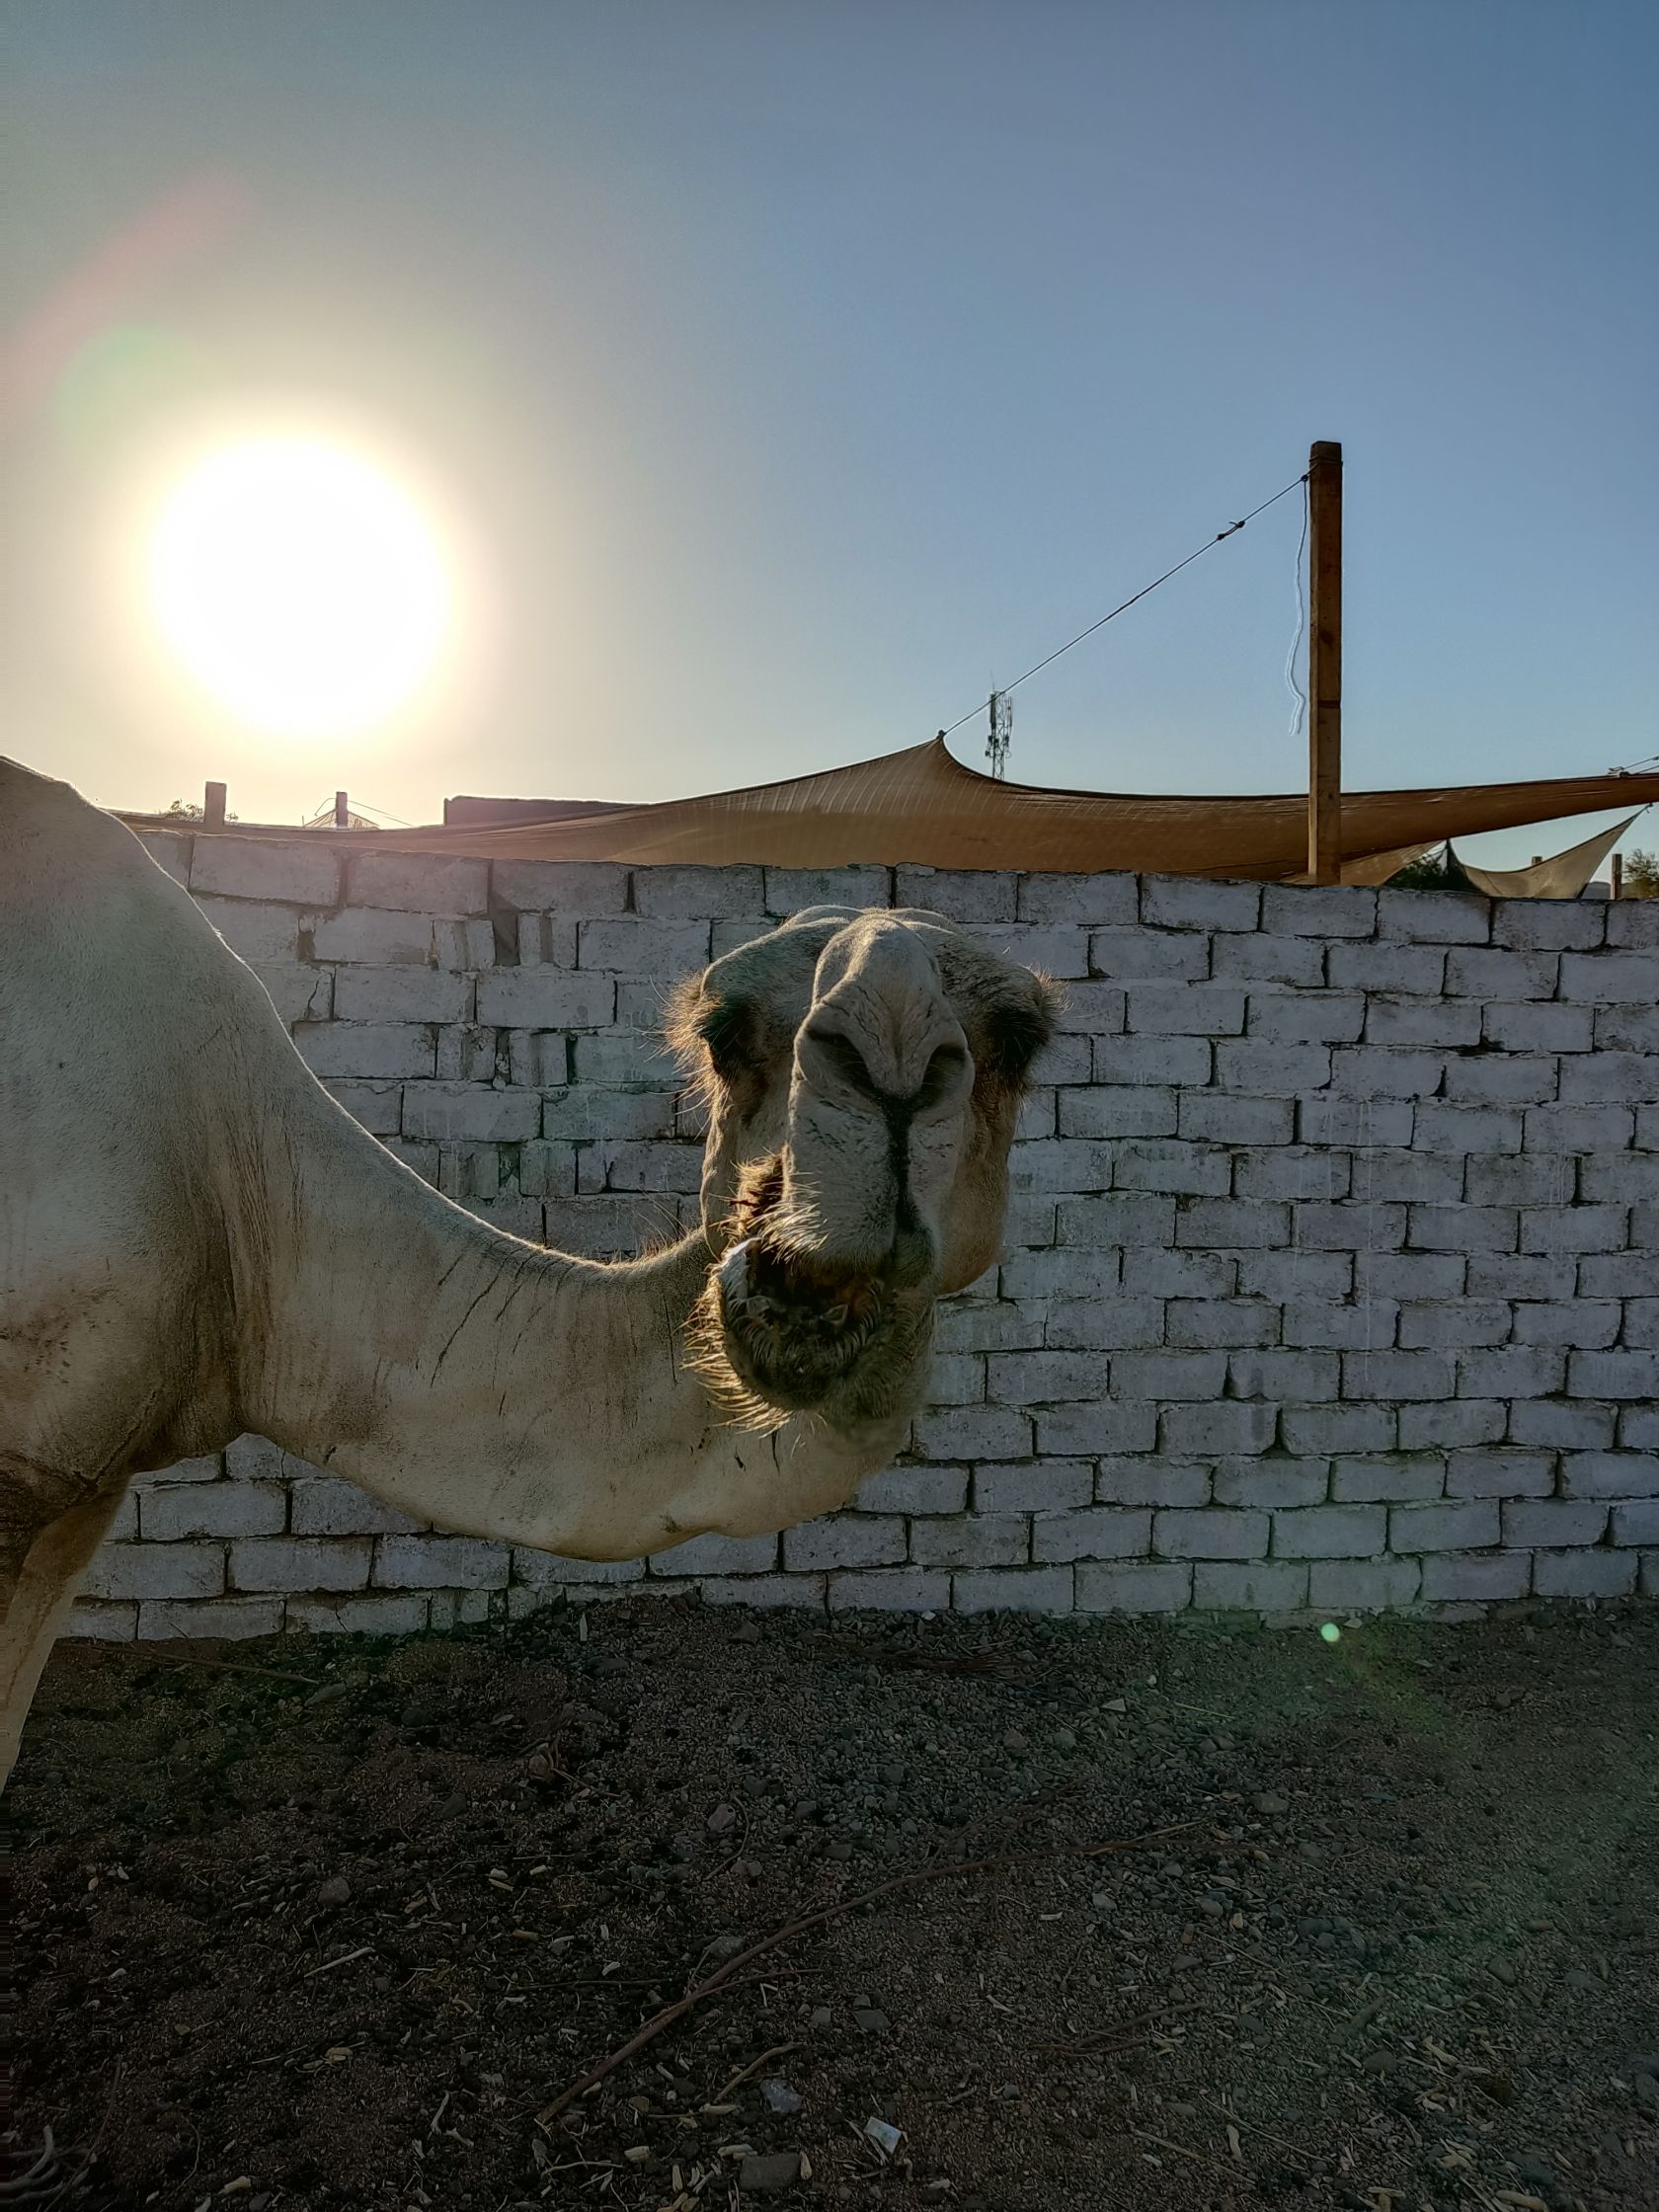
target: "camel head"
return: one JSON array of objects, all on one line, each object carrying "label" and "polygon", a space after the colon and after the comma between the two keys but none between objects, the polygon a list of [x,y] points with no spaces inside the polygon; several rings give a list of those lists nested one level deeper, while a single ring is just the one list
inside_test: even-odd
[{"label": "camel head", "polygon": [[679,995],[672,1032],[708,1102],[709,1126],[702,1180],[703,1224],[720,1259],[696,1312],[698,1362],[712,1388],[759,1428],[806,1410],[839,1423],[888,1417],[914,1394],[936,1298],[972,1283],[997,1256],[1005,1208],[1008,1153],[1029,1068],[1052,1029],[1052,986],[931,912],[816,908],[716,962]]}]

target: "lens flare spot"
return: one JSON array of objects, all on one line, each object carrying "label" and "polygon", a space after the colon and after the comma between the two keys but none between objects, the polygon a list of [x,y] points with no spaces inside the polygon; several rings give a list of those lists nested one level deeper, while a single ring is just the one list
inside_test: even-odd
[{"label": "lens flare spot", "polygon": [[1332,1621],[1326,1621],[1319,1627],[1319,1635],[1324,1642],[1334,1645],[1341,1640],[1341,1630],[1338,1624]]}]

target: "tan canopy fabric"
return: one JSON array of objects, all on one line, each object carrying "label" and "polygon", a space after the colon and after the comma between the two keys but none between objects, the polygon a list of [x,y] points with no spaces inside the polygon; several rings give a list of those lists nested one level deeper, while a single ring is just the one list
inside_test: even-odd
[{"label": "tan canopy fabric", "polygon": [[[653,805],[559,815],[491,828],[462,823],[413,830],[329,832],[351,849],[373,847],[506,857],[719,865],[740,862],[818,868],[863,863],[1071,872],[1134,870],[1213,878],[1292,879],[1306,868],[1306,796],[1192,798],[1048,789],[995,781],[964,765],[936,739],[880,758],[772,784]],[[1345,862],[1437,844],[1451,837],[1659,799],[1659,772],[1520,783],[1345,795],[1342,819]],[[233,833],[293,834],[236,825]]]},{"label": "tan canopy fabric", "polygon": [[1580,897],[1600,865],[1639,816],[1632,814],[1626,820],[1564,851],[1520,870],[1498,871],[1479,868],[1460,858],[1458,864],[1473,889],[1496,898],[1574,899]]}]

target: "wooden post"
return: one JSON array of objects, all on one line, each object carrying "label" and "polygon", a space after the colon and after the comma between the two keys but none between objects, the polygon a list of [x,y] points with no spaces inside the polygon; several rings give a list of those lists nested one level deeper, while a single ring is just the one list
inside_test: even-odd
[{"label": "wooden post", "polygon": [[1620,900],[1622,896],[1622,879],[1623,875],[1622,854],[1616,850],[1611,859],[1611,888],[1610,895],[1613,900]]},{"label": "wooden post", "polygon": [[204,789],[204,800],[202,818],[203,828],[210,830],[223,830],[226,816],[226,786],[224,782],[206,781]]},{"label": "wooden post", "polygon": [[1342,455],[1340,443],[1319,440],[1311,445],[1308,482],[1310,605],[1308,685],[1309,701],[1308,873],[1312,883],[1333,885],[1341,882],[1342,835],[1341,811]]},{"label": "wooden post", "polygon": [[349,826],[348,794],[344,791],[336,791],[335,798],[334,820],[336,828],[343,829]]}]

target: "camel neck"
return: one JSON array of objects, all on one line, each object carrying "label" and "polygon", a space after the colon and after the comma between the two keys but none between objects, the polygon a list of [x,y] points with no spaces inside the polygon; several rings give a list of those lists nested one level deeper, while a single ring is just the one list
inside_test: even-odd
[{"label": "camel neck", "polygon": [[640,1556],[711,1528],[741,1535],[778,1528],[839,1503],[903,1442],[903,1418],[842,1434],[807,1417],[764,1437],[731,1427],[685,1360],[685,1328],[714,1257],[701,1231],[650,1258],[610,1266],[550,1252],[504,1235],[440,1198],[319,1095],[302,1131],[285,1120],[276,1139],[280,1157],[270,1185],[287,1194],[269,1237],[270,1286],[239,1286],[238,1306],[267,1302],[261,1351],[245,1381],[245,1422],[295,1454],[346,1476],[422,1521],[592,1559]]}]

